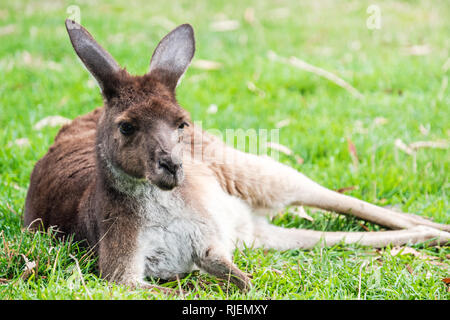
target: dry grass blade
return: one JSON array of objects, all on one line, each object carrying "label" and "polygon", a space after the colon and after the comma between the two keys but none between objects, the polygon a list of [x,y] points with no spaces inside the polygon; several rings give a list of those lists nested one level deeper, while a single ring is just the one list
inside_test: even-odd
[{"label": "dry grass blade", "polygon": [[411,275],[413,275],[413,271],[412,267],[408,264],[406,264],[406,267],[408,271]]},{"label": "dry grass blade", "polygon": [[350,138],[347,138],[348,145],[348,149],[352,159],[353,163],[356,169],[359,165],[359,160],[357,155],[356,148],[354,144],[351,140]]},{"label": "dry grass blade", "polygon": [[408,145],[404,143],[401,139],[396,139],[395,142],[395,146],[409,155],[413,155],[415,154],[417,150],[424,148],[431,148],[448,149],[449,145],[450,144],[446,141],[419,141],[411,143]]},{"label": "dry grass blade", "polygon": [[450,278],[443,278],[442,281],[443,282],[447,285],[447,292],[449,292],[450,294]]},{"label": "dry grass blade", "polygon": [[413,155],[415,152],[413,149],[408,146],[400,139],[396,139],[394,143],[397,148],[403,151],[409,155]]},{"label": "dry grass blade", "polygon": [[24,271],[21,276],[22,279],[24,280],[28,279],[31,274],[32,274],[34,269],[36,266],[36,262],[34,261],[29,261],[27,257],[23,254],[21,254],[25,261],[25,266]]},{"label": "dry grass blade", "polygon": [[255,21],[255,12],[254,8],[248,7],[250,8],[246,8],[244,14],[244,20],[250,24],[253,24]]},{"label": "dry grass blade", "polygon": [[334,74],[328,71],[318,67],[316,67],[306,62],[295,57],[292,57],[288,59],[292,65],[304,70],[311,72],[327,79],[333,82],[339,86],[345,89],[353,95],[358,98],[363,98],[364,96],[355,88],[346,81],[340,78]]},{"label": "dry grass blade", "polygon": [[269,268],[270,271],[280,275],[284,274],[283,273],[283,272],[277,269],[271,268]]},{"label": "dry grass blade", "polygon": [[304,163],[304,159],[301,157],[297,155],[294,157],[296,158],[296,162],[301,165],[302,164]]},{"label": "dry grass blade", "polygon": [[30,146],[30,142],[28,138],[19,138],[15,140],[14,140],[12,144],[9,144],[9,146],[16,145],[14,146],[23,147],[28,147]]},{"label": "dry grass blade", "polygon": [[36,130],[40,130],[45,127],[50,126],[48,127],[53,127],[62,125],[67,124],[71,122],[71,120],[58,115],[54,116],[49,116],[41,120],[35,124],[33,128]]},{"label": "dry grass blade", "polygon": [[358,225],[362,227],[365,231],[370,232],[370,229],[366,226],[363,224],[358,222]]},{"label": "dry grass blade", "polygon": [[277,122],[275,125],[276,128],[282,128],[287,126],[291,123],[291,119],[287,118],[289,119],[285,119]]},{"label": "dry grass blade", "polygon": [[294,210],[291,211],[291,213],[301,218],[303,218],[312,222],[314,221],[314,219],[306,213],[306,211],[303,206],[298,206],[300,207],[295,207]]},{"label": "dry grass blade", "polygon": [[10,266],[12,261],[12,257],[13,255],[9,247],[8,243],[5,239],[3,229],[1,233],[2,236],[4,249],[5,257],[6,258],[8,262],[6,270],[7,268],[8,270]]},{"label": "dry grass blade", "polygon": [[450,265],[447,263],[445,263],[437,261],[429,261],[430,264],[445,268],[447,269],[450,268]]},{"label": "dry grass blade", "polygon": [[368,261],[364,261],[361,265],[359,271],[358,289],[358,295],[357,299],[360,300],[361,298],[361,291],[362,269],[366,266],[367,262]]},{"label": "dry grass blade", "polygon": [[421,149],[422,148],[433,148],[448,149],[449,145],[447,141],[418,141],[409,144],[409,148],[410,148],[413,150]]},{"label": "dry grass blade", "polygon": [[261,97],[263,97],[265,96],[265,92],[256,86],[253,82],[249,81],[247,83],[247,87],[251,92],[255,92],[257,94]]},{"label": "dry grass blade", "polygon": [[238,21],[234,20],[224,20],[220,21],[217,21],[212,23],[210,26],[213,31],[221,32],[232,31],[237,29],[240,27],[240,23]]},{"label": "dry grass blade", "polygon": [[427,255],[414,249],[415,248],[407,247],[395,246],[397,247],[393,247],[390,251],[390,254],[393,256],[410,254],[420,259],[425,260],[437,260],[438,258],[439,257],[431,256]]},{"label": "dry grass blade", "polygon": [[348,186],[350,187],[345,187],[337,189],[336,192],[340,193],[344,193],[348,191],[351,191],[357,189],[357,186]]},{"label": "dry grass blade", "polygon": [[266,146],[269,148],[279,151],[288,155],[293,155],[293,151],[285,146],[282,145],[277,143],[271,142],[267,142]]},{"label": "dry grass blade", "polygon": [[198,69],[205,70],[218,70],[218,69],[222,68],[222,64],[218,62],[208,60],[198,59],[197,59],[192,62],[191,66]]},{"label": "dry grass blade", "polygon": [[16,29],[15,25],[9,24],[11,25],[8,25],[0,27],[0,36],[3,36],[8,35],[14,33]]},{"label": "dry grass blade", "polygon": [[422,124],[420,124],[419,129],[421,133],[421,134],[426,135],[430,134],[429,133],[429,129],[425,128]]},{"label": "dry grass blade", "polygon": [[425,44],[426,45],[413,45],[409,47],[404,48],[403,52],[407,55],[420,56],[429,55],[431,52],[431,48],[429,45]]},{"label": "dry grass blade", "polygon": [[69,255],[75,262],[77,270],[80,276],[81,281],[83,286],[86,291],[86,292],[91,300],[92,300],[92,296],[85,283],[82,272],[81,271],[78,260],[77,258],[70,254]]},{"label": "dry grass blade", "polygon": [[331,81],[350,92],[353,95],[358,98],[363,98],[363,96],[358,90],[342,79],[330,72],[318,67],[316,67],[306,62],[295,57],[291,57],[289,60],[290,64],[296,67],[315,74],[325,78]]},{"label": "dry grass blade", "polygon": [[359,91],[344,80],[336,75],[326,70],[319,67],[314,66],[298,58],[293,56],[288,59],[282,57],[278,57],[274,52],[269,52],[269,59],[276,59],[283,62],[291,65],[299,69],[309,72],[313,73],[321,77],[325,78],[350,92],[352,95],[358,98],[363,98],[363,95]]},{"label": "dry grass blade", "polygon": [[374,124],[378,126],[383,125],[387,123],[388,123],[388,119],[387,119],[383,117],[376,117],[374,120]]},{"label": "dry grass blade", "polygon": [[178,275],[176,275],[176,278],[178,286],[179,293],[183,300],[184,298],[185,300],[184,292],[182,288],[180,279]]}]

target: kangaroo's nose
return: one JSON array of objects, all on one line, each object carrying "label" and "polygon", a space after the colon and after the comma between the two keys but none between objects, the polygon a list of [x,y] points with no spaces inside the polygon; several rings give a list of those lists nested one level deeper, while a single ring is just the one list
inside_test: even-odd
[{"label": "kangaroo's nose", "polygon": [[170,157],[165,157],[160,159],[159,158],[158,164],[160,168],[164,170],[168,173],[174,175],[176,175],[178,171],[178,170],[182,168],[182,163],[179,161],[175,161]]}]

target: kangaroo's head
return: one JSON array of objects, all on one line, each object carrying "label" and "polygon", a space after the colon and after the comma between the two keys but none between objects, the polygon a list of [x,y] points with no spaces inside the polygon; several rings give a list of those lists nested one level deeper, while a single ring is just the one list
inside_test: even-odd
[{"label": "kangaroo's head", "polygon": [[132,76],[118,65],[109,53],[103,49],[83,27],[71,20],[66,20],[66,26],[73,46],[80,59],[97,81],[102,92],[105,107],[97,129],[97,151],[105,162],[115,170],[135,179],[146,180],[164,190],[170,190],[180,184],[183,179],[182,158],[182,148],[183,128],[190,124],[189,114],[178,105],[175,96],[175,88],[190,63],[195,51],[195,41],[192,27],[186,23],[173,30],[160,41],[152,56],[148,73],[142,76]]}]

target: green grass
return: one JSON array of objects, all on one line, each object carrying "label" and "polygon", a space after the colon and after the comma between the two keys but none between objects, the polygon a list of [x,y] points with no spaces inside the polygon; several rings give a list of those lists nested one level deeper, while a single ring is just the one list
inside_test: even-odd
[{"label": "green grass", "polygon": [[[280,120],[290,119],[290,124],[280,129],[280,143],[287,146],[305,161],[300,165],[294,157],[282,157],[281,161],[296,168],[330,189],[355,186],[348,194],[379,205],[394,205],[404,211],[416,213],[442,223],[450,223],[448,171],[450,162],[450,149],[420,149],[415,158],[394,147],[394,141],[450,140],[450,98],[448,86],[450,41],[450,4],[446,1],[377,1],[382,13],[382,29],[370,31],[366,26],[368,1],[263,1],[143,1],[2,1],[0,11],[0,299],[161,299],[181,297],[130,289],[103,281],[96,276],[95,260],[75,243],[52,240],[52,233],[31,233],[24,230],[21,220],[30,173],[36,161],[45,154],[59,128],[33,129],[33,125],[46,116],[57,115],[72,118],[88,112],[102,103],[99,92],[74,53],[64,27],[68,6],[75,4],[81,8],[81,22],[114,57],[132,73],[142,74],[147,71],[151,54],[158,41],[172,27],[189,21],[195,28],[197,44],[196,58],[220,62],[223,68],[207,71],[190,67],[178,91],[179,102],[190,112],[194,120],[203,120],[203,128],[273,129]],[[280,252],[249,248],[235,252],[235,263],[244,271],[253,275],[253,289],[244,294],[216,278],[195,272],[179,282],[163,284],[172,288],[184,287],[186,299],[450,299],[450,294],[442,279],[449,276],[450,247],[413,247],[434,259],[428,260],[410,255],[390,255],[390,249],[380,250],[353,245]],[[285,213],[276,217],[273,223],[290,227],[305,227],[322,230],[378,231],[379,227],[350,218],[309,211],[315,220],[310,222]],[[360,99],[325,79],[268,58],[269,50],[283,57],[294,56],[338,75],[356,87],[365,97]],[[234,31],[218,32],[211,30],[210,23],[223,19],[239,20],[240,27]],[[426,46],[431,51],[421,56],[408,54],[408,48],[414,45]],[[360,166],[354,167],[346,139],[354,142]],[[25,257],[37,264],[32,273],[25,277]],[[244,17],[246,8],[254,8],[255,23],[251,24]],[[219,107],[216,115],[205,112],[212,103]],[[27,137],[30,146],[19,146],[14,142]],[[248,82],[253,82],[259,91],[249,90]],[[376,117],[386,119],[382,124],[375,122]],[[79,261],[81,276],[74,259]]]}]

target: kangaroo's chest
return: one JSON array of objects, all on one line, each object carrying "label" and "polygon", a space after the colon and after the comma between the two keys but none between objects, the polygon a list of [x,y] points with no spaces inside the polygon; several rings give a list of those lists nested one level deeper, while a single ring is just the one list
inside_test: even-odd
[{"label": "kangaroo's chest", "polygon": [[205,231],[203,228],[203,224],[195,214],[184,202],[180,197],[175,194],[159,192],[156,194],[149,194],[141,200],[141,213],[143,217],[140,233],[138,237],[138,250],[141,260],[144,265],[144,270],[145,276],[154,277],[169,280],[173,279],[178,275],[191,272],[194,266],[194,259],[199,247],[202,247],[204,242],[203,235]]},{"label": "kangaroo's chest", "polygon": [[182,275],[191,272],[194,266],[194,257],[196,253],[195,242],[193,238],[197,232],[195,226],[184,221],[177,220],[170,225],[148,225],[142,233],[140,237],[141,259],[143,259],[145,276],[155,277],[168,280],[172,280],[178,275]]},{"label": "kangaroo's chest", "polygon": [[240,240],[251,243],[251,232],[252,228],[250,208],[240,200],[224,192],[218,184],[209,184],[207,189],[198,197],[194,206],[188,205],[179,194],[171,192],[165,192],[158,189],[147,193],[140,201],[141,213],[143,221],[138,239],[138,248],[140,259],[143,263],[145,276],[154,277],[169,280],[192,271],[195,265],[196,257],[201,256],[203,252],[211,246],[220,247],[221,251],[231,256],[233,250]]}]

